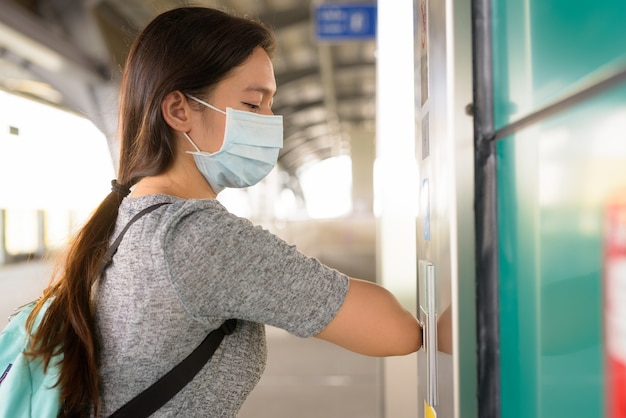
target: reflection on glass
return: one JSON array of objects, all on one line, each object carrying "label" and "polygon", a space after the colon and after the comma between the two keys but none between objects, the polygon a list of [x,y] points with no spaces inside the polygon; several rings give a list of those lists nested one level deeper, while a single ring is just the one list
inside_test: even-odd
[{"label": "reflection on glass", "polygon": [[514,137],[505,139],[498,144],[498,203],[500,291],[501,383],[502,415],[514,418],[532,416],[602,416],[604,400],[604,369],[602,331],[602,241],[604,208],[609,197],[617,190],[626,187],[626,147],[623,134],[626,130],[626,86],[622,85],[600,97],[523,131]]},{"label": "reflection on glass", "polygon": [[440,315],[437,322],[437,339],[438,351],[448,354],[453,354],[453,339],[452,316],[451,306],[448,306]]}]

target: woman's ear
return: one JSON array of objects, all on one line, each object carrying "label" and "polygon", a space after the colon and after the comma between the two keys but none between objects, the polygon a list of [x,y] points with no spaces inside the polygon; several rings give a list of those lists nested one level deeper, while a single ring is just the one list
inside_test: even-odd
[{"label": "woman's ear", "polygon": [[182,132],[188,132],[191,126],[191,109],[185,95],[179,91],[173,91],[166,95],[161,104],[161,110],[166,123],[174,130]]}]

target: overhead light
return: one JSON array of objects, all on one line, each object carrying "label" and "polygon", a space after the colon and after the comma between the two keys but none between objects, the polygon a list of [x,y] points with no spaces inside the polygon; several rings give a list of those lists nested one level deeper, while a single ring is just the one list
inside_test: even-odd
[{"label": "overhead light", "polygon": [[5,82],[6,87],[13,91],[30,95],[43,99],[51,103],[60,104],[63,100],[63,95],[47,83],[32,80],[18,79],[7,79]]},{"label": "overhead light", "polygon": [[34,64],[48,71],[55,72],[61,71],[64,66],[62,57],[57,53],[25,36],[10,27],[0,23],[0,47],[6,49],[19,56],[25,60]]}]

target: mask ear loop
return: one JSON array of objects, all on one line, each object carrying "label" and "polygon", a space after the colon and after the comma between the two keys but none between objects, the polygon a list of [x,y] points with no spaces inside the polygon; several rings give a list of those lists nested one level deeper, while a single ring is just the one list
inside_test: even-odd
[{"label": "mask ear loop", "polygon": [[225,115],[226,115],[226,112],[202,100],[188,94],[185,94],[187,97],[203,105],[221,113]]},{"label": "mask ear loop", "polygon": [[[211,109],[219,112],[225,115],[228,113],[206,102],[191,95],[185,93],[185,96]],[[187,139],[199,153],[202,152],[192,140],[186,132],[183,132],[183,134]],[[185,152],[189,153],[193,153],[194,152],[188,151]],[[225,122],[228,123],[228,120]]]},{"label": "mask ear loop", "polygon": [[[185,137],[192,145],[196,150],[196,152],[201,152],[201,151],[197,146],[192,140],[186,132],[183,132],[183,134]],[[193,153],[193,151],[185,151],[188,153]]]}]

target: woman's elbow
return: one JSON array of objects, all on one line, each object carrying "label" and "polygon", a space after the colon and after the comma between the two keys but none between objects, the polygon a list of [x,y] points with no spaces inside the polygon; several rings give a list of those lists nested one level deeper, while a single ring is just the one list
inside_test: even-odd
[{"label": "woman's elbow", "polygon": [[408,355],[417,352],[422,346],[422,331],[418,321],[417,322],[413,316],[407,315],[406,319],[398,322],[386,329],[373,334],[368,338],[361,339],[357,342],[355,341],[335,342],[352,351],[365,355],[375,357],[387,357]]},{"label": "woman's elbow", "polygon": [[392,339],[393,343],[381,348],[380,352],[375,355],[381,357],[402,356],[412,354],[419,350],[422,346],[422,331],[418,322],[410,318],[405,326],[401,328],[401,334],[397,335]]}]

